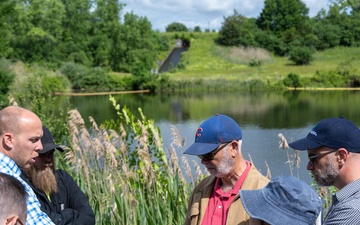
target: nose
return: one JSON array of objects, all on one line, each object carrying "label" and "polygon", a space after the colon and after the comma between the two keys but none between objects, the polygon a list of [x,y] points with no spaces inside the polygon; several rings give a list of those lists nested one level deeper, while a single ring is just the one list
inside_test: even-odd
[{"label": "nose", "polygon": [[202,159],[201,160],[201,164],[208,164],[210,161],[208,159],[204,158]]},{"label": "nose", "polygon": [[314,170],[314,166],[312,162],[311,164],[311,161],[308,161],[307,166],[307,170],[311,171]]},{"label": "nose", "polygon": [[43,146],[41,141],[39,141],[39,143],[36,148],[35,151],[38,152],[42,150],[43,150]]}]

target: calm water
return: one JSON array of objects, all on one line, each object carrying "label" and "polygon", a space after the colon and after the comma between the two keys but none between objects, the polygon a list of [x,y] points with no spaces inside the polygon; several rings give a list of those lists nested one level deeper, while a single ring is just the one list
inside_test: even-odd
[{"label": "calm water", "polygon": [[[259,92],[255,93],[223,93],[200,95],[185,94],[181,95],[152,95],[142,94],[120,95],[114,96],[122,107],[127,106],[136,116],[140,107],[146,117],[154,119],[156,125],[160,127],[165,149],[171,142],[170,128],[173,124],[185,139],[185,146],[177,155],[183,156],[182,152],[193,143],[195,131],[203,120],[217,113],[225,114],[235,119],[241,127],[243,132],[243,154],[247,160],[251,158],[257,168],[266,174],[267,170],[266,163],[268,164],[273,177],[279,175],[290,173],[286,151],[279,148],[279,141],[278,134],[282,133],[289,142],[306,136],[309,131],[316,122],[324,118],[342,116],[351,120],[360,126],[360,91],[291,91],[278,93],[274,92],[268,93]],[[79,111],[87,123],[88,116],[92,116],[98,124],[106,120],[117,118],[115,111],[108,100],[108,96],[87,96],[83,97],[72,97],[71,102]],[[310,183],[312,179],[306,170],[307,156],[306,152],[300,152],[301,161],[300,169],[293,169],[293,174]],[[193,156],[186,156],[190,161],[194,160],[200,162],[198,158]],[[294,154],[290,148],[289,154]]]}]

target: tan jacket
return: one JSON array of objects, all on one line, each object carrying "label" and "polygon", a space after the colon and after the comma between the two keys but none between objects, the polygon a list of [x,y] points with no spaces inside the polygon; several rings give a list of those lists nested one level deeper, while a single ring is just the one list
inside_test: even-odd
[{"label": "tan jacket", "polygon": [[[188,210],[186,216],[184,225],[201,225],[208,203],[217,177],[211,175],[207,177],[203,180],[195,187],[193,192],[189,200],[188,206]],[[228,213],[226,225],[249,225],[249,216],[246,212],[243,206],[238,193],[229,208]],[[255,167],[254,165],[251,165],[249,172],[245,179],[241,189],[244,190],[250,190],[259,189],[265,187],[269,181],[266,177],[261,174]]]}]

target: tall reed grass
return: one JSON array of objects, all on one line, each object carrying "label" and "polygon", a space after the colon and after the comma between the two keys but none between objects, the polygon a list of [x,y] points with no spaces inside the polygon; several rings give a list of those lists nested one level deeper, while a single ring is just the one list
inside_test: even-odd
[{"label": "tall reed grass", "polygon": [[[183,146],[184,141],[175,127],[171,127],[173,140],[167,152],[163,149],[163,145],[159,129],[154,126],[154,122],[145,118],[140,109],[140,118],[136,118],[127,108],[120,109],[113,98],[110,98],[119,115],[119,120],[109,122],[99,127],[91,116],[92,127],[88,130],[83,119],[77,110],[70,110],[68,124],[70,132],[71,145],[66,154],[67,170],[71,172],[81,188],[87,195],[96,215],[96,224],[132,225],[141,224],[180,224],[184,222],[188,198],[197,180],[204,175],[198,165],[194,176],[186,158],[178,159],[176,151]],[[184,174],[180,167],[181,163],[185,169]]]},{"label": "tall reed grass", "polygon": [[[89,198],[90,203],[96,215],[96,224],[117,225],[131,225],[184,224],[188,198],[197,182],[209,174],[202,171],[200,167],[195,161],[190,162],[194,165],[195,173],[191,168],[190,164],[185,157],[178,158],[177,152],[184,146],[184,140],[174,125],[171,129],[172,142],[165,151],[159,129],[154,126],[154,121],[146,118],[139,109],[140,118],[135,117],[126,107],[122,108],[116,102],[114,98],[109,97],[118,114],[118,120],[110,121],[98,126],[92,117],[89,118],[93,126],[88,130],[83,119],[78,111],[74,109],[69,111],[68,125],[70,133],[70,145],[61,166],[71,173],[81,188]],[[285,136],[280,133],[280,148],[286,151],[290,173],[296,177],[300,174],[294,174],[300,167],[300,158],[297,150],[291,155]],[[331,204],[330,192],[326,189],[321,189],[314,183],[315,189],[319,191],[324,199],[325,209]],[[266,175],[271,179],[271,172],[269,167]]]}]

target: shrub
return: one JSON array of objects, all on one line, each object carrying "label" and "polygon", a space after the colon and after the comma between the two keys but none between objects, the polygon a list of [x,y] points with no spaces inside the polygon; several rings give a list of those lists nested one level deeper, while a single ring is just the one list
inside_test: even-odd
[{"label": "shrub", "polygon": [[4,95],[8,93],[10,89],[11,84],[14,82],[15,75],[10,71],[9,67],[9,63],[7,60],[3,59],[1,59],[0,62],[0,95]]},{"label": "shrub", "polygon": [[258,59],[253,59],[249,62],[249,66],[252,67],[260,67],[262,65],[262,61]]},{"label": "shrub", "polygon": [[295,87],[293,88],[301,87],[301,84],[299,75],[294,73],[289,73],[291,74],[288,74],[286,78],[283,81],[284,85],[288,87]]},{"label": "shrub", "polygon": [[251,91],[264,90],[266,89],[266,86],[264,82],[260,80],[252,79],[251,80],[247,80],[243,82],[242,82],[241,86],[245,89],[247,89]]},{"label": "shrub", "polygon": [[67,77],[72,84],[77,82],[81,77],[89,73],[89,69],[82,65],[71,62],[66,62],[60,67],[59,71]]},{"label": "shrub", "polygon": [[[46,126],[53,131],[54,138],[58,140],[66,140],[67,133],[68,130],[64,122],[66,119],[66,113],[70,106],[69,98],[67,97],[63,98],[62,96],[54,96],[51,92],[61,87],[61,77],[58,81],[59,76],[54,76],[43,71],[37,71],[37,74],[29,74],[24,78],[21,79],[18,89],[10,92],[14,99],[18,105],[33,111],[33,112],[37,114],[43,123]],[[62,107],[53,107],[56,105]]]},{"label": "shrub", "polygon": [[100,68],[94,68],[90,70],[89,69],[89,73],[80,77],[74,82],[73,87],[77,89],[96,90],[110,90],[112,89],[110,77],[109,75],[104,69]]},{"label": "shrub", "polygon": [[295,47],[290,51],[289,55],[289,59],[295,63],[297,65],[308,65],[313,60],[312,51],[310,48],[304,47]]}]

